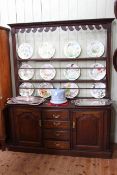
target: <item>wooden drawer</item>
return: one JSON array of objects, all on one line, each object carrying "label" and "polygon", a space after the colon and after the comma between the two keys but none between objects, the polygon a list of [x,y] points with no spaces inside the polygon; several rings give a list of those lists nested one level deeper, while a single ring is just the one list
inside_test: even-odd
[{"label": "wooden drawer", "polygon": [[44,138],[46,139],[50,139],[63,140],[69,140],[70,139],[70,135],[69,131],[61,130],[51,130],[48,129],[44,130]]},{"label": "wooden drawer", "polygon": [[47,111],[43,111],[42,114],[43,118],[46,119],[52,119],[61,120],[65,120],[69,118],[69,114],[68,110],[45,110]]},{"label": "wooden drawer", "polygon": [[70,149],[70,143],[69,142],[61,141],[45,141],[44,143],[46,144],[44,144],[46,148],[59,149]]},{"label": "wooden drawer", "polygon": [[69,129],[70,127],[70,123],[67,121],[57,121],[53,120],[55,121],[49,120],[45,120],[43,124],[44,126],[44,128],[49,128],[62,129]]}]

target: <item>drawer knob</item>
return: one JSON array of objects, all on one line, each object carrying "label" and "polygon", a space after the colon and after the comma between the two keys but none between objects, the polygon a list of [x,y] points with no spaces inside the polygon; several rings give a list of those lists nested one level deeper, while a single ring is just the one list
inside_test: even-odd
[{"label": "drawer knob", "polygon": [[61,116],[59,115],[53,114],[53,118],[59,119],[58,118]]}]

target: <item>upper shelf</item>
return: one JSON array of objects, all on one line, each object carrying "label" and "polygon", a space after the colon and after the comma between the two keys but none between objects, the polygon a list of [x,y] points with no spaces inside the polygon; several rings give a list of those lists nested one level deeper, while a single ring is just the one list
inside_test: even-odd
[{"label": "upper shelf", "polygon": [[25,32],[29,33],[32,32],[34,33],[38,31],[39,32],[41,32],[46,31],[44,32],[52,31],[52,32],[56,30],[58,27],[62,27],[60,28],[65,31],[69,30],[71,31],[76,30],[78,31],[82,29],[83,30],[88,30],[86,29],[93,30],[96,28],[98,30],[102,29],[100,28],[108,29],[109,25],[115,19],[113,18],[104,18],[102,19],[93,19],[77,20],[61,21],[42,22],[25,23],[19,23],[11,24],[7,24],[12,28],[14,28],[15,29],[11,31],[14,33],[18,33],[19,32],[23,33]]}]

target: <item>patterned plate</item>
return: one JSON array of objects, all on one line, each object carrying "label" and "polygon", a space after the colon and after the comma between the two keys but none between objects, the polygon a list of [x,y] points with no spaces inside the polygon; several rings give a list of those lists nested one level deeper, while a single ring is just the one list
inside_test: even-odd
[{"label": "patterned plate", "polygon": [[71,63],[67,65],[65,70],[64,71],[64,76],[69,80],[75,80],[79,78],[80,74],[80,70],[76,64],[73,64]]},{"label": "patterned plate", "polygon": [[71,99],[72,98],[73,98],[78,95],[79,91],[77,84],[73,83],[66,83],[62,86],[65,88],[65,93],[66,97]]},{"label": "patterned plate", "polygon": [[[89,77],[94,80],[100,80],[104,78],[106,74],[106,70],[104,66],[103,65],[99,63],[96,63],[91,65],[91,69],[89,69],[88,74],[89,72]],[[92,69],[93,68],[95,69]]]},{"label": "patterned plate", "polygon": [[24,80],[28,80],[32,78],[34,74],[34,69],[32,69],[32,68],[29,64],[23,63],[19,70],[18,69],[18,74],[21,79]]},{"label": "patterned plate", "polygon": [[18,48],[17,52],[19,57],[22,59],[27,59],[31,58],[33,54],[33,50],[32,46],[28,43],[22,43]]},{"label": "patterned plate", "polygon": [[55,48],[52,46],[53,45],[47,42],[43,42],[45,43],[42,43],[38,50],[38,54],[39,54],[41,58],[46,58],[44,59],[52,58],[55,53]]},{"label": "patterned plate", "polygon": [[94,83],[91,88],[92,88],[91,91],[91,95],[95,98],[101,98],[105,97],[105,94],[106,92],[104,88],[106,87],[104,83]]},{"label": "patterned plate", "polygon": [[33,94],[34,90],[34,88],[33,84],[29,83],[22,83],[19,87],[19,94],[22,96],[31,96]]},{"label": "patterned plate", "polygon": [[68,58],[76,58],[80,55],[81,51],[81,48],[78,42],[76,41],[69,41],[64,47],[64,55]]},{"label": "patterned plate", "polygon": [[51,90],[53,87],[54,86],[50,83],[40,83],[38,87],[40,88],[37,90],[37,93],[40,97],[47,98],[51,96]]},{"label": "patterned plate", "polygon": [[42,79],[46,80],[50,80],[54,78],[55,77],[56,71],[52,65],[50,64],[45,64],[41,67],[40,71],[40,75],[42,78]]},{"label": "patterned plate", "polygon": [[104,46],[101,42],[97,41],[92,41],[87,47],[87,55],[90,57],[101,57],[104,53]]}]

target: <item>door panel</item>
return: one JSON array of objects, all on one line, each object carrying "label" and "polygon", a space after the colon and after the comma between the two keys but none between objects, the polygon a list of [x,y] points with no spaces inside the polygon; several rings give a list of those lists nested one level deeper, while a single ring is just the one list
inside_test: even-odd
[{"label": "door panel", "polygon": [[15,137],[15,139],[17,143],[23,145],[36,146],[41,145],[41,116],[39,111],[34,109],[33,110],[29,109],[23,109],[17,108],[19,109],[14,109],[14,124],[16,133],[15,134],[16,139]]},{"label": "door panel", "polygon": [[102,149],[103,139],[103,111],[88,111],[84,112],[74,112],[72,113],[73,119],[73,148],[78,149],[97,150]]}]

